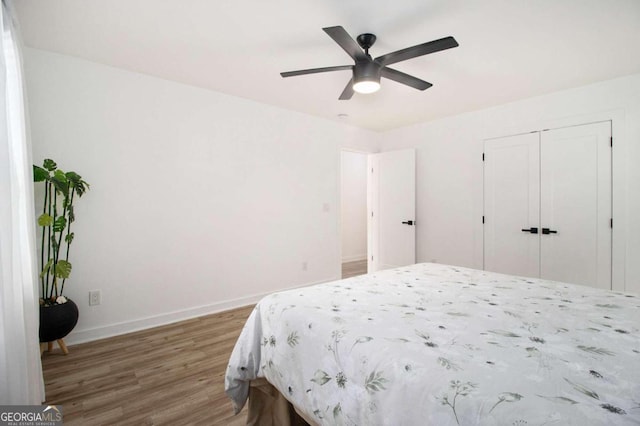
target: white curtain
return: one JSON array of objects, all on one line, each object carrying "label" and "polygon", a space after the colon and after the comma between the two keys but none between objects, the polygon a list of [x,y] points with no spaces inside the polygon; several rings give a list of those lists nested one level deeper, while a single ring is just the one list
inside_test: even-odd
[{"label": "white curtain", "polygon": [[16,405],[41,404],[44,400],[44,389],[38,339],[39,310],[36,265],[35,234],[31,151],[29,141],[20,42],[11,0],[2,0],[0,54],[0,405]]}]

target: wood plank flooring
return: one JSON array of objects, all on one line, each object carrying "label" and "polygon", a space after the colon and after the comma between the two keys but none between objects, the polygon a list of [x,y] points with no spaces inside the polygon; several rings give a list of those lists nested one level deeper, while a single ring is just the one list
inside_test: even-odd
[{"label": "wood plank flooring", "polygon": [[342,263],[342,279],[347,278],[355,276],[362,275],[367,273],[367,260],[361,260],[359,261],[348,262]]},{"label": "wood plank flooring", "polygon": [[70,347],[70,354],[65,356],[57,347],[50,353],[45,352],[42,358],[47,404],[62,404],[65,425],[224,425],[237,426],[246,424],[246,410],[234,417],[230,402],[224,393],[224,376],[228,360],[236,340],[253,305],[233,310],[120,336]]},{"label": "wood plank flooring", "polygon": [[[234,417],[230,402],[224,393],[224,376],[228,360],[236,340],[253,306],[237,309],[138,332],[73,346],[65,357],[57,346],[51,353],[45,352],[42,358],[47,404],[63,405],[64,425],[163,425],[190,424],[239,426],[246,424],[246,410]],[[365,274],[368,265],[365,260],[342,264],[342,278]]]}]

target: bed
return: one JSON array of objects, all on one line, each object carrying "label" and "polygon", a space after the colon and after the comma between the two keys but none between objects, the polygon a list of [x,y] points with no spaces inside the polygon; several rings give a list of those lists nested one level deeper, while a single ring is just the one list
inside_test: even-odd
[{"label": "bed", "polygon": [[[259,301],[248,319],[232,353],[225,378],[225,389],[237,413],[244,406],[253,384],[269,386],[308,423],[320,425],[609,425],[640,425],[640,296],[538,279],[525,278],[451,266],[424,263],[270,295]],[[249,412],[250,417],[259,421],[260,413]]]}]

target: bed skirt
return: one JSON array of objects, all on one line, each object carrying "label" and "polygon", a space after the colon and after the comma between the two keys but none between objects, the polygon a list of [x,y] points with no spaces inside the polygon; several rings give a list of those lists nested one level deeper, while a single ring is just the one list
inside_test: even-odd
[{"label": "bed skirt", "polygon": [[315,423],[306,421],[296,410],[292,404],[274,387],[266,380],[261,378],[251,381],[249,392],[247,426],[314,426]]}]

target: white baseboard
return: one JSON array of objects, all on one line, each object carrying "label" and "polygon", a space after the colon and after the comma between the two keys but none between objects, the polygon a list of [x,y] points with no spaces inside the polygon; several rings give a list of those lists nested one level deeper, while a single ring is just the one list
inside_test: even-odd
[{"label": "white baseboard", "polygon": [[342,263],[349,262],[359,261],[366,260],[367,258],[367,254],[365,253],[366,254],[354,255],[350,256],[346,256],[342,257]]},{"label": "white baseboard", "polygon": [[279,291],[284,291],[332,281],[339,280],[340,277],[333,278],[277,290],[214,303],[210,304],[143,318],[89,329],[79,330],[75,330],[64,338],[67,346],[79,344],[156,327],[201,316],[212,314],[257,303],[264,297],[272,293]]}]

